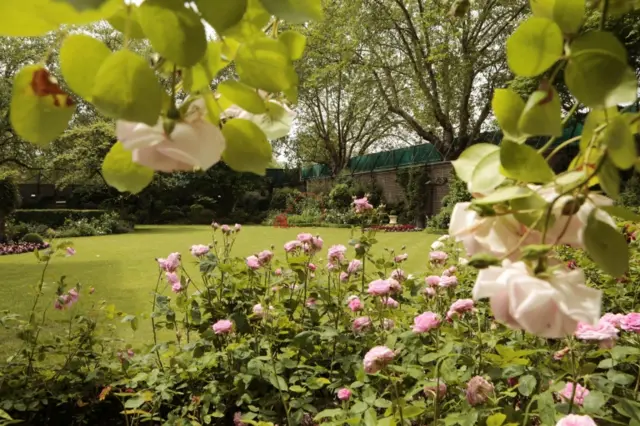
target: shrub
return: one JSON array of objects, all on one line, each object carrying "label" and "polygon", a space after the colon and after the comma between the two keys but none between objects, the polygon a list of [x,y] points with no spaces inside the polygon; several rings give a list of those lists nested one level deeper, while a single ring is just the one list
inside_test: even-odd
[{"label": "shrub", "polygon": [[6,238],[6,223],[10,215],[16,210],[20,203],[21,199],[17,185],[11,176],[7,176],[3,177],[0,177],[0,242],[3,242]]},{"label": "shrub", "polygon": [[180,221],[184,221],[186,215],[176,206],[168,206],[160,215],[160,221],[163,223],[174,223]]},{"label": "shrub", "polygon": [[40,244],[44,242],[43,238],[38,234],[34,233],[29,233],[25,235],[24,235],[22,239],[23,242],[29,243]]},{"label": "shrub", "polygon": [[63,226],[67,220],[74,221],[82,219],[90,220],[99,218],[107,212],[104,210],[85,210],[63,209],[20,209],[15,211],[15,221],[20,222],[45,225],[49,228],[57,229]]},{"label": "shrub", "polygon": [[467,188],[466,183],[461,180],[453,173],[449,179],[449,192],[442,200],[442,207],[439,212],[428,220],[427,226],[432,228],[441,229],[448,229],[453,209],[457,203],[470,201],[472,197]]},{"label": "shrub", "polygon": [[274,210],[281,211],[285,211],[293,200],[301,194],[299,190],[295,188],[277,188],[273,191],[270,203],[269,209]]},{"label": "shrub", "polygon": [[353,201],[352,194],[351,190],[347,184],[336,184],[334,186],[329,194],[329,206],[334,209],[341,210],[345,210],[349,209]]}]

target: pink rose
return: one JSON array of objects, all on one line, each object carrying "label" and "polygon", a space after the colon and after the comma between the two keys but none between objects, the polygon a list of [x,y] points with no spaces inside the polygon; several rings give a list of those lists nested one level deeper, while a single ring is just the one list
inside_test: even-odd
[{"label": "pink rose", "polygon": [[[582,406],[584,402],[584,398],[590,393],[588,389],[584,387],[579,384],[578,383],[575,391],[574,402],[577,406]],[[570,401],[574,391],[574,383],[571,382],[567,382],[564,389],[560,393],[559,391],[559,396],[566,400],[566,401]]]},{"label": "pink rose", "polygon": [[315,272],[317,268],[317,266],[315,264],[311,263],[308,264],[308,269],[313,272]]},{"label": "pink rose", "polygon": [[452,304],[449,309],[446,316],[448,320],[452,320],[456,316],[460,315],[460,316],[467,312],[470,312],[474,310],[474,301],[471,299],[459,299]]},{"label": "pink rose", "polygon": [[284,244],[284,248],[285,252],[290,253],[302,247],[302,243],[300,241],[294,240],[288,242]]},{"label": "pink rose", "polygon": [[400,283],[400,282],[393,278],[389,278],[387,281],[389,285],[391,293],[398,293],[402,292],[402,287]]},{"label": "pink rose", "polygon": [[412,328],[415,333],[423,333],[428,332],[433,329],[440,325],[440,320],[437,314],[430,312],[426,312],[420,315],[419,315],[414,318],[414,324]]},{"label": "pink rose", "polygon": [[339,267],[338,266],[338,265],[333,264],[335,263],[328,262],[326,266],[327,270],[331,272]]},{"label": "pink rose", "polygon": [[425,396],[429,399],[435,398],[439,400],[443,399],[447,392],[447,387],[444,382],[440,382],[438,386],[435,385],[425,386],[424,389]]},{"label": "pink rose", "polygon": [[221,226],[221,231],[225,234],[229,234],[231,231],[231,229],[229,225],[224,224],[224,225]]},{"label": "pink rose", "polygon": [[235,233],[236,232],[240,232],[240,231],[242,227],[241,225],[236,223],[234,226]]},{"label": "pink rose", "polygon": [[309,233],[301,233],[297,235],[297,240],[302,243],[311,243],[313,239],[313,235]]},{"label": "pink rose", "polygon": [[78,301],[79,299],[79,294],[77,289],[75,288],[73,288],[68,291],[68,295],[72,304]]},{"label": "pink rose", "polygon": [[349,389],[345,388],[341,388],[337,393],[338,399],[342,401],[346,401],[350,399],[352,395],[352,393]]},{"label": "pink rose", "polygon": [[317,303],[316,299],[312,297],[311,297],[306,300],[305,305],[308,308],[315,308]]},{"label": "pink rose", "polygon": [[191,249],[190,250],[191,254],[196,257],[201,257],[205,255],[209,252],[210,248],[208,245],[192,245]]},{"label": "pink rose", "polygon": [[401,283],[402,282],[406,280],[406,275],[404,271],[400,269],[397,269],[391,272],[391,278]]},{"label": "pink rose", "polygon": [[258,258],[259,262],[261,265],[268,264],[272,259],[274,255],[272,251],[267,250],[263,250],[258,254]]},{"label": "pink rose", "polygon": [[328,257],[329,261],[334,262],[338,262],[338,263],[344,260],[347,249],[344,245],[335,245],[331,247],[330,247],[328,251]]},{"label": "pink rose", "polygon": [[426,287],[424,291],[425,295],[429,297],[433,297],[437,294],[435,289],[432,287]]},{"label": "pink rose", "polygon": [[76,254],[76,250],[75,249],[71,247],[67,247],[66,249],[67,257],[70,256],[72,256]]},{"label": "pink rose", "polygon": [[448,254],[442,251],[433,251],[429,253],[430,260],[434,263],[443,264],[448,258]]},{"label": "pink rose", "polygon": [[406,254],[403,254],[395,256],[394,260],[396,263],[400,263],[406,261],[408,258],[408,254],[404,253]]},{"label": "pink rose", "polygon": [[180,282],[176,282],[172,284],[172,292],[177,293],[181,292],[183,289],[182,285]]},{"label": "pink rose", "polygon": [[494,391],[494,386],[484,378],[480,376],[475,376],[468,382],[466,392],[466,399],[470,405],[475,406],[483,404],[487,401],[489,397]]},{"label": "pink rose", "polygon": [[366,211],[374,209],[373,208],[373,206],[368,202],[368,198],[366,197],[362,197],[364,198],[356,199],[352,202],[354,204],[356,213],[362,213]]},{"label": "pink rose", "polygon": [[274,272],[274,275],[279,276],[283,275],[281,274],[283,273],[281,268],[277,268]]},{"label": "pink rose", "polygon": [[353,297],[355,298],[350,299],[348,303],[348,305],[349,309],[353,312],[357,312],[363,309],[363,305],[361,301],[358,297]]},{"label": "pink rose", "polygon": [[383,304],[388,307],[393,308],[397,308],[399,307],[399,303],[397,301],[390,297],[388,297],[383,299]]},{"label": "pink rose", "polygon": [[442,276],[440,280],[439,286],[444,288],[448,288],[457,286],[458,284],[458,280],[456,276]]},{"label": "pink rose", "polygon": [[263,306],[259,303],[255,305],[254,305],[252,309],[253,314],[257,317],[262,318],[264,315],[264,310]]},{"label": "pink rose", "polygon": [[249,268],[253,270],[257,270],[261,267],[261,263],[258,257],[254,255],[253,255],[246,258],[246,263]]},{"label": "pink rose", "polygon": [[383,320],[383,328],[386,330],[390,330],[394,328],[395,324],[393,320],[386,318],[384,319]]},{"label": "pink rose", "polygon": [[339,277],[341,282],[348,282],[349,278],[349,274],[346,272],[341,272]]},{"label": "pink rose", "polygon": [[381,296],[388,295],[391,290],[390,285],[388,280],[379,279],[369,283],[368,290],[367,289],[368,294],[376,296]]},{"label": "pink rose", "polygon": [[367,352],[367,353],[364,357],[363,363],[365,372],[369,374],[374,374],[382,369],[392,362],[395,356],[394,352],[386,346],[376,346]]},{"label": "pink rose", "polygon": [[428,286],[433,287],[437,286],[440,284],[441,278],[442,277],[433,275],[425,278],[425,282]]},{"label": "pink rose", "polygon": [[606,322],[610,323],[612,325],[617,328],[621,328],[621,322],[625,315],[621,314],[606,313],[606,314],[601,317],[599,321],[599,323]]},{"label": "pink rose", "polygon": [[640,313],[629,313],[620,321],[620,325],[623,330],[638,333],[640,333]]},{"label": "pink rose", "polygon": [[354,332],[361,332],[371,327],[372,323],[369,317],[358,317],[353,321],[352,328]]},{"label": "pink rose", "polygon": [[350,262],[348,266],[347,271],[350,275],[353,274],[358,271],[362,268],[362,263],[359,259],[355,259]]},{"label": "pink rose", "polygon": [[322,249],[323,245],[323,239],[319,236],[315,236],[317,237],[312,238],[311,244],[313,248],[317,251]]},{"label": "pink rose", "polygon": [[559,361],[563,359],[570,351],[570,347],[566,347],[561,350],[555,352],[553,356],[554,360]]},{"label": "pink rose", "polygon": [[559,420],[556,424],[556,426],[598,426],[595,422],[590,416],[586,415],[579,415],[571,414]]},{"label": "pink rose", "polygon": [[160,268],[166,272],[174,272],[180,265],[180,260],[181,258],[180,253],[171,253],[166,259],[162,258],[157,259],[158,264]]},{"label": "pink rose", "polygon": [[453,266],[449,267],[447,271],[448,271],[450,275],[452,275],[456,273],[457,272],[457,268],[456,266]]},{"label": "pink rose", "polygon": [[211,227],[215,230],[219,229],[220,227],[219,223],[218,223],[214,221],[213,221],[211,225]]},{"label": "pink rose", "polygon": [[609,322],[603,321],[605,322],[599,322],[594,326],[581,322],[578,323],[577,329],[574,334],[578,339],[598,341],[600,343],[600,347],[605,348],[612,348],[614,342],[618,337],[618,329]]},{"label": "pink rose", "polygon": [[215,334],[226,334],[231,333],[233,329],[233,325],[232,321],[228,320],[220,320],[213,324],[212,328]]},{"label": "pink rose", "polygon": [[180,283],[180,279],[176,273],[172,272],[168,272],[164,274],[169,284],[171,284]]}]

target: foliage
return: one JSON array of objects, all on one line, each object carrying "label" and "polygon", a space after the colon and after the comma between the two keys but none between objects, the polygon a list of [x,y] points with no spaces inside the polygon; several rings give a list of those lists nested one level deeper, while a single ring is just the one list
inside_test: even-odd
[{"label": "foliage", "polygon": [[428,220],[428,226],[432,228],[444,230],[449,228],[452,213],[456,204],[471,201],[472,197],[468,190],[465,182],[452,173],[449,179],[449,189],[447,195],[442,200],[442,206],[439,212]]},{"label": "foliage", "polygon": [[624,184],[618,201],[620,205],[627,207],[640,207],[640,177],[637,173],[633,173],[633,174]]},{"label": "foliage", "polygon": [[425,214],[429,197],[428,185],[430,184],[430,178],[426,165],[420,168],[415,167],[399,170],[396,176],[396,180],[403,189],[407,200],[407,208],[406,213],[408,221],[415,222],[418,227],[424,228],[425,222]]},{"label": "foliage", "polygon": [[353,197],[351,188],[347,184],[339,183],[334,185],[329,194],[329,199],[330,207],[334,209],[343,211],[349,209],[353,201]]},{"label": "foliage", "polygon": [[59,238],[69,238],[87,236],[92,236],[116,234],[128,233],[133,231],[133,225],[123,220],[118,213],[112,212],[107,212],[97,217],[84,216],[77,219],[66,219],[63,225],[59,229],[55,229],[53,235]]},{"label": "foliage", "polygon": [[29,233],[25,235],[20,239],[24,242],[29,243],[31,243],[40,244],[44,242],[43,238],[38,234],[36,233]]},{"label": "foliage", "polygon": [[0,176],[0,242],[3,242],[5,238],[5,234],[6,222],[8,218],[19,206],[21,202],[21,198],[18,189],[18,187],[11,176]]},{"label": "foliage", "polygon": [[108,212],[104,210],[85,210],[63,209],[38,209],[22,210],[20,209],[15,212],[15,221],[19,222],[43,225],[55,229],[62,227],[66,221],[75,221],[83,219],[87,220],[98,219]]},{"label": "foliage", "polygon": [[286,211],[293,202],[297,198],[302,194],[298,189],[294,188],[287,188],[275,188],[271,196],[270,210]]}]

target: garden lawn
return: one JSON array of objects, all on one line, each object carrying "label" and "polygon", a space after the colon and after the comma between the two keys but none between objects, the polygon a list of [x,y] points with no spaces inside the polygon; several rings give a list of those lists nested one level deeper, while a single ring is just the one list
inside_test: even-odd
[{"label": "garden lawn", "polygon": [[[154,259],[176,251],[182,253],[184,263],[191,276],[198,277],[195,259],[188,253],[192,244],[210,244],[212,239],[211,229],[205,226],[139,226],[134,233],[128,234],[72,239],[78,254],[72,257],[54,257],[46,272],[44,293],[40,300],[40,308],[49,307],[49,322],[44,336],[63,333],[71,314],[83,313],[113,305],[116,311],[134,315],[147,315],[140,318],[138,330],[134,333],[127,324],[119,324],[120,318],[115,320],[117,324],[116,336],[136,346],[150,342],[151,328],[148,315],[151,310],[152,292],[158,276],[158,267]],[[19,314],[27,318],[43,268],[34,255],[34,253],[0,257],[0,275],[2,282],[0,289],[0,310]],[[275,257],[284,259],[283,243],[296,238],[299,232],[309,232],[321,235],[326,245],[319,257],[326,260],[326,249],[335,244],[343,244],[348,247],[348,258],[352,258],[355,252],[348,244],[351,234],[350,229],[324,228],[300,228],[278,229],[270,227],[244,226],[238,236],[233,251],[234,256],[243,257],[274,246]],[[424,232],[392,233],[378,232],[376,250],[393,249],[400,254],[403,244],[410,256],[402,268],[408,273],[423,270],[428,260],[429,245],[438,237]],[[68,289],[78,283],[82,285],[80,300],[71,311],[58,312],[52,309],[55,298],[56,283],[63,275]],[[0,353],[5,354],[18,347],[19,343],[9,321],[9,329],[0,330],[0,337],[3,343],[0,347]],[[318,258],[317,267],[324,267],[326,262]],[[88,292],[91,287],[96,289],[92,296]]]}]

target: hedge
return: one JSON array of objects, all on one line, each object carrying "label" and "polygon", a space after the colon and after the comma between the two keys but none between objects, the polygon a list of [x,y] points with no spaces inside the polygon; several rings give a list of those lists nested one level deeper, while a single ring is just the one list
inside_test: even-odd
[{"label": "hedge", "polygon": [[56,229],[64,225],[66,219],[77,220],[84,218],[89,219],[99,218],[108,211],[104,210],[86,210],[64,209],[17,209],[14,214],[14,219],[16,222],[20,222],[47,225],[50,228]]}]

